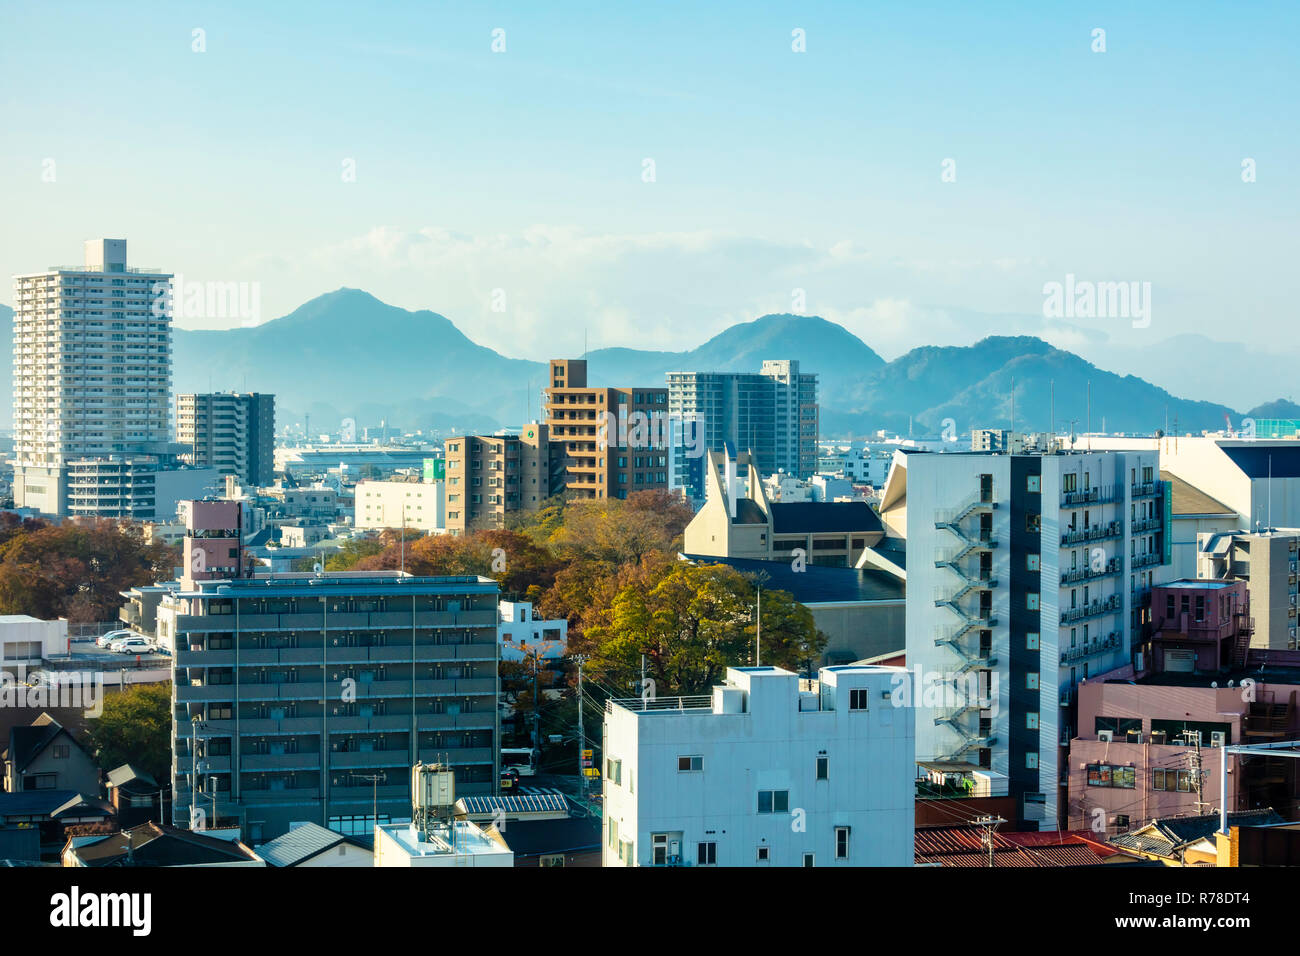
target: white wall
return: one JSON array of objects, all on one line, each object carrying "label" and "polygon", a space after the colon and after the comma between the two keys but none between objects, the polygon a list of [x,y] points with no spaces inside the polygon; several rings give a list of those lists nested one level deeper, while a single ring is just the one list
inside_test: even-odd
[{"label": "white wall", "polygon": [[[816,866],[911,866],[913,861],[914,795],[913,721],[884,697],[900,669],[876,667],[822,668],[819,694],[809,695],[814,710],[799,710],[799,677],[778,669],[728,669],[728,685],[745,694],[745,713],[721,713],[719,708],[638,712],[614,706],[606,718],[604,756],[622,761],[621,784],[605,780],[604,865],[622,865],[610,843],[610,821],[617,821],[620,839],[633,839],[636,865],[651,865],[654,833],[679,834],[683,863],[697,866],[700,842],[715,842],[718,866],[802,866],[804,852],[814,852]],[[758,813],[759,790],[788,791],[787,812]],[[835,859],[836,826],[850,827],[849,859]],[[867,710],[849,709],[848,690],[866,690]],[[701,771],[678,771],[678,757],[701,756]],[[818,755],[828,757],[828,780],[816,779]],[[769,861],[757,861],[758,846],[769,847]]]}]

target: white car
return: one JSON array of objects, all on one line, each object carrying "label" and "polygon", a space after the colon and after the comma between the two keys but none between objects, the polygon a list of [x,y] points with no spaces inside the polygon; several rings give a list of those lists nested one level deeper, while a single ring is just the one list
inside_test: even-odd
[{"label": "white car", "polygon": [[114,642],[128,637],[135,636],[133,631],[127,629],[113,630],[101,636],[96,639],[96,645],[100,647],[108,647]]},{"label": "white car", "polygon": [[125,654],[150,652],[150,642],[145,638],[138,636],[133,636],[114,641],[108,648],[112,651]]}]

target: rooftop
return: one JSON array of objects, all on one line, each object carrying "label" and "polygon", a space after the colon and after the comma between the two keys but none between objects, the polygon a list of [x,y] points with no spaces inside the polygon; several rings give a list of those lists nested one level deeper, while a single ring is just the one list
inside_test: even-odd
[{"label": "rooftop", "polygon": [[1161,470],[1159,479],[1169,483],[1171,491],[1171,510],[1174,515],[1236,515],[1235,511],[1170,472]]},{"label": "rooftop", "polygon": [[753,573],[765,576],[763,588],[787,591],[797,601],[805,605],[883,601],[903,601],[905,597],[905,584],[895,576],[883,570],[872,568],[862,569],[805,564],[803,571],[796,572],[789,561],[731,558],[686,553],[683,558],[699,564],[724,564],[743,573]]},{"label": "rooftop", "polygon": [[187,866],[239,862],[258,862],[258,857],[246,848],[233,841],[151,822],[130,829],[96,838],[79,838],[73,844],[77,855],[87,867],[125,865],[128,855],[135,866]]},{"label": "rooftop", "polygon": [[879,516],[866,502],[815,502],[779,503],[770,504],[774,534],[790,534],[870,532],[882,532],[883,528]]},{"label": "rooftop", "polygon": [[177,596],[185,598],[206,598],[236,596],[310,596],[327,591],[340,592],[364,590],[367,594],[424,592],[429,593],[445,592],[497,593],[498,584],[494,579],[481,576],[447,576],[419,577],[390,570],[368,571],[327,572],[320,575],[309,572],[280,572],[248,578],[216,579],[195,581],[191,590],[177,590]]},{"label": "rooftop", "polygon": [[344,843],[360,847],[362,843],[358,838],[346,836],[316,824],[308,822],[294,827],[286,833],[258,847],[258,852],[270,866],[279,867],[293,866]]},{"label": "rooftop", "polygon": [[409,855],[415,857],[443,856],[447,857],[462,856],[484,853],[499,853],[504,851],[504,847],[471,821],[456,820],[449,828],[445,825],[430,833],[426,840],[413,823],[404,823],[381,825],[379,829]]}]

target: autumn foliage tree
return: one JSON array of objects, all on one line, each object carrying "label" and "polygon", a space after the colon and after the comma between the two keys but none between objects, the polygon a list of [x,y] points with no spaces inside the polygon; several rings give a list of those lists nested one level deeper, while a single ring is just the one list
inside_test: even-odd
[{"label": "autumn foliage tree", "polygon": [[116,619],[122,601],[120,591],[172,577],[178,559],[176,550],[160,543],[146,544],[140,530],[133,526],[121,527],[107,520],[80,523],[66,522],[57,526],[41,521],[20,523],[8,519],[0,530],[0,614],[27,614],[47,620],[64,616],[77,623]]}]

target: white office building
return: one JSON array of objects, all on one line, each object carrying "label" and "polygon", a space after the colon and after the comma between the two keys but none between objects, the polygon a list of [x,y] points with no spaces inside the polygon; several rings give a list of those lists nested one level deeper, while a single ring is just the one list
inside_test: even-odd
[{"label": "white office building", "polygon": [[363,480],[356,484],[354,492],[354,527],[359,530],[374,529],[406,529],[438,534],[446,532],[446,501],[445,480],[422,481],[418,480]]},{"label": "white office building", "polygon": [[711,696],[607,701],[603,734],[604,776],[603,866],[912,866],[914,854],[914,721],[890,697],[902,670],[898,668],[850,665],[822,668],[816,681],[776,667],[727,668],[725,683],[713,688]]},{"label": "white office building", "polygon": [[539,615],[531,602],[499,601],[498,636],[501,659],[516,662],[536,657],[541,660],[556,661],[564,657],[567,651],[567,629],[568,623],[566,619],[546,620]]},{"label": "white office building", "polygon": [[15,506],[50,514],[67,514],[67,463],[135,452],[155,453],[168,451],[171,327],[170,274],[127,267],[126,240],[104,239],[86,242],[84,264],[15,277],[15,308],[13,327]]},{"label": "white office building", "polygon": [[1168,484],[1159,480],[1157,452],[1151,451],[1050,454],[899,454],[883,494],[881,514],[889,534],[906,538],[907,568],[906,659],[915,684],[917,761],[972,771],[992,770],[1018,801],[1018,828],[1054,830],[1064,810],[1064,749],[1073,733],[1073,692],[1080,682],[1129,663],[1142,625],[1149,620],[1150,587],[1170,579]]}]

